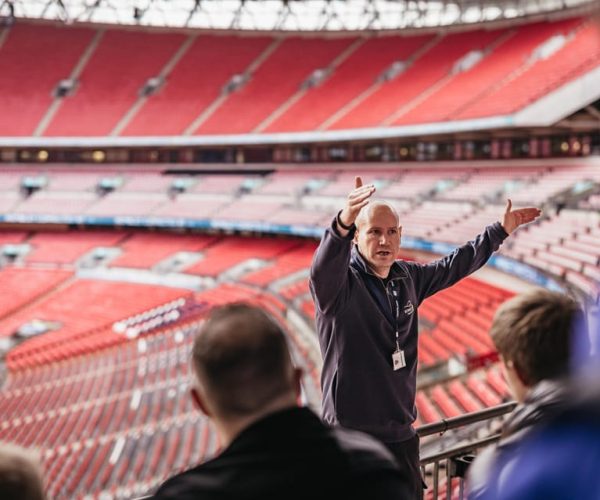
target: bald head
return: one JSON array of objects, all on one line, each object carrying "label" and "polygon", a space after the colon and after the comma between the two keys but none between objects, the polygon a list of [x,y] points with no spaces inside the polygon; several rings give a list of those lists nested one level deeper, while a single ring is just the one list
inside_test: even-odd
[{"label": "bald head", "polygon": [[259,308],[243,303],[234,303],[214,309],[195,338],[193,349],[193,365],[199,382],[206,397],[221,415],[229,417],[243,417],[258,413],[273,401],[286,396],[295,397],[294,369],[283,331],[275,321]]},{"label": "bald head", "polygon": [[395,208],[389,203],[385,201],[381,200],[371,200],[366,206],[361,209],[355,221],[355,226],[359,229],[367,223],[371,218],[374,214],[378,213],[387,212],[392,213],[396,220],[396,226],[400,225],[399,224],[399,217],[397,212]]},{"label": "bald head", "polygon": [[355,221],[356,229],[354,237],[354,241],[359,253],[373,272],[381,278],[387,278],[390,270],[396,259],[401,244],[401,229],[398,215],[393,206],[386,202],[377,200],[371,202],[361,209]]}]

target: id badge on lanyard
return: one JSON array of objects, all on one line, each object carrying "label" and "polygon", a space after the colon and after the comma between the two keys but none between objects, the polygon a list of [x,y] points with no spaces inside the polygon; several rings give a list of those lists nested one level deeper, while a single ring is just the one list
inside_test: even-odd
[{"label": "id badge on lanyard", "polygon": [[404,350],[400,349],[399,340],[398,324],[400,311],[399,310],[399,303],[397,295],[397,291],[394,290],[393,293],[395,308],[396,329],[395,334],[396,348],[392,355],[392,362],[393,370],[396,371],[406,367],[406,362],[405,357]]},{"label": "id badge on lanyard", "polygon": [[397,349],[392,355],[392,360],[394,372],[405,367],[406,365],[405,355],[403,350],[402,350]]}]

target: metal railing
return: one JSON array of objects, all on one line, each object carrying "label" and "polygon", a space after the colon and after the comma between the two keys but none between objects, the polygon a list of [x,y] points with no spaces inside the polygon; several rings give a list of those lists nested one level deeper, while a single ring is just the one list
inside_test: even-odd
[{"label": "metal railing", "polygon": [[[462,499],[464,495],[464,478],[472,457],[471,453],[499,440],[501,433],[495,433],[484,438],[457,445],[446,449],[423,455],[420,461],[424,477],[431,477],[430,487],[432,488],[433,498],[438,500],[440,493],[444,490],[440,490],[440,476],[443,469],[446,473],[445,482],[445,499],[452,500],[453,484],[456,483],[458,487],[458,498]],[[488,421],[505,415],[511,412],[518,403],[510,402],[483,410],[439,421],[419,427],[417,431],[420,438],[437,434],[442,435],[450,430],[459,429],[474,424]],[[136,497],[136,500],[144,500],[151,497]]]},{"label": "metal railing", "polygon": [[[453,499],[453,487],[458,486],[456,498],[462,500],[464,496],[464,479],[469,466],[474,457],[472,453],[493,443],[500,439],[500,433],[497,432],[483,438],[468,441],[449,448],[422,455],[420,461],[423,474],[432,489],[433,499],[438,500],[443,492],[440,483],[440,476],[445,470],[445,499],[449,500]],[[425,425],[417,429],[417,433],[421,438],[435,434],[443,434],[449,430],[462,428],[474,424],[491,420],[505,415],[513,411],[517,403],[511,402],[483,410]]]},{"label": "metal railing", "polygon": [[464,426],[502,416],[513,411],[517,404],[516,402],[508,402],[486,409],[447,419],[443,419],[438,422],[424,425],[417,429],[417,433],[421,438],[438,433],[442,434],[449,430],[459,428]]}]

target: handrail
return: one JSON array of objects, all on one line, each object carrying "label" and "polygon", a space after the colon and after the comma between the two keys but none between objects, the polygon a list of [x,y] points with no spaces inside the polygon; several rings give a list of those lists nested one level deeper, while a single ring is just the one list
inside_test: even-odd
[{"label": "handrail", "polygon": [[459,416],[440,420],[442,421],[424,425],[416,429],[417,433],[421,438],[433,434],[442,434],[451,429],[496,417],[504,415],[513,411],[517,404],[514,400],[513,402],[504,403],[493,407]]},{"label": "handrail", "polygon": [[433,462],[462,455],[476,449],[481,448],[498,441],[501,437],[501,433],[497,433],[481,439],[464,444],[442,451],[420,457],[420,461],[422,466]]},{"label": "handrail", "polygon": [[[516,407],[517,403],[513,401],[475,412],[470,413],[460,416],[442,420],[437,422],[421,426],[417,430],[418,435],[422,437],[438,433],[442,434],[447,431],[455,428],[501,416],[511,412]],[[428,455],[421,457],[420,462],[422,467],[431,463],[453,458],[483,447],[499,440],[501,435],[500,432],[487,437]],[[143,500],[151,497],[137,497],[136,500]],[[433,489],[437,492],[437,486]]]}]

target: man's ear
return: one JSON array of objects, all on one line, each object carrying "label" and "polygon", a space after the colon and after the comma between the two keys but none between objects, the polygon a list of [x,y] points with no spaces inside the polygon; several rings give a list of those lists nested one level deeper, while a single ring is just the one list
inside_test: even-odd
[{"label": "man's ear", "polygon": [[529,386],[525,381],[522,373],[511,360],[504,360],[501,355],[503,372],[510,391],[514,398],[519,402],[523,402],[528,392]]},{"label": "man's ear", "polygon": [[200,411],[208,417],[211,417],[211,413],[206,404],[202,395],[195,386],[190,389],[190,393],[195,406]]},{"label": "man's ear", "polygon": [[526,387],[529,387],[529,383],[524,375],[522,370],[515,364],[513,362],[513,369],[520,382]]}]

